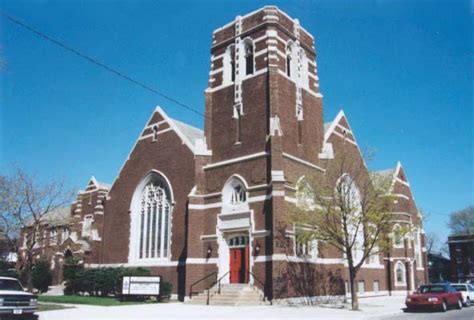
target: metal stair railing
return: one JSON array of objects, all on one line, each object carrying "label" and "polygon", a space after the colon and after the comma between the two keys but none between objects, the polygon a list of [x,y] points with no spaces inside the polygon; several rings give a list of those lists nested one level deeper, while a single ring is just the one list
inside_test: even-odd
[{"label": "metal stair railing", "polygon": [[213,286],[214,288],[214,285],[218,284],[218,289],[217,294],[220,294],[221,292],[221,283],[222,279],[230,273],[230,271],[227,272],[215,281],[212,283],[210,285],[207,289],[207,296],[206,305],[209,305],[210,299],[210,291]]},{"label": "metal stair railing", "polygon": [[209,274],[198,280],[190,285],[189,294],[189,298],[192,299],[193,291],[193,287],[198,284],[214,275],[217,277],[217,272],[213,272]]}]

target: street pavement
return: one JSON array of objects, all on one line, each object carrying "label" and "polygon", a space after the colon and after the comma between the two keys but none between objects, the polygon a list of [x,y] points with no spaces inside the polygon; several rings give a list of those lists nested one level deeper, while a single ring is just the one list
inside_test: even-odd
[{"label": "street pavement", "polygon": [[39,320],[146,320],[167,319],[171,320],[184,319],[200,320],[221,319],[256,319],[260,320],[269,319],[273,320],[278,319],[339,319],[364,320],[368,319],[387,320],[418,319],[436,320],[441,319],[467,319],[474,320],[474,307],[457,310],[450,310],[446,313],[436,312],[417,312],[403,313],[405,296],[384,296],[359,299],[361,311],[350,311],[348,304],[341,308],[337,308],[326,306],[302,306],[292,307],[275,305],[271,306],[241,306],[237,307],[227,306],[207,306],[186,304],[175,302],[159,304],[128,305],[124,306],[106,307],[83,305],[75,305],[73,309],[69,309],[39,312]]},{"label": "street pavement", "polygon": [[428,319],[433,320],[470,320],[474,319],[474,306],[469,308],[464,308],[461,310],[449,310],[445,313],[439,312],[413,312],[396,315],[397,316],[380,317],[380,319],[387,320],[415,319],[418,320]]}]

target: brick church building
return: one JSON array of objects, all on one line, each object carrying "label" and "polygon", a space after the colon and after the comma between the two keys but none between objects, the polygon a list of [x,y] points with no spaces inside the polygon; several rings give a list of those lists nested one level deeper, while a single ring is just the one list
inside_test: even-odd
[{"label": "brick church building", "polygon": [[[60,234],[50,232],[58,226],[46,223],[41,252],[51,259],[55,274],[55,283],[61,281],[61,264],[66,254],[79,257],[87,267],[112,266],[144,266],[173,284],[173,293],[182,298],[189,295],[191,284],[196,292],[203,291],[214,279],[221,278],[224,283],[251,283],[269,299],[297,298],[302,295],[288,277],[288,266],[299,264],[329,271],[328,276],[339,278],[342,289],[331,294],[343,294],[348,274],[341,254],[312,242],[302,255],[295,240],[295,226],[289,225],[287,215],[298,203],[297,184],[302,176],[324,174],[326,164],[337,156],[344,144],[357,157],[361,157],[354,133],[345,114],[341,111],[331,123],[323,124],[323,96],[320,91],[314,38],[298,21],[271,5],[242,16],[215,30],[212,37],[211,62],[208,86],[205,91],[205,118],[204,131],[171,118],[159,106],[152,112],[112,185],[106,185],[92,178],[63,219]],[[375,294],[404,293],[427,281],[425,238],[421,219],[404,169],[398,162],[394,168],[377,172],[391,180],[390,192],[396,200],[393,216],[395,227],[417,226],[409,236],[393,240],[393,248],[365,263],[358,274],[356,284],[360,295]],[[290,243],[291,251],[278,240],[283,224],[284,236]]]}]

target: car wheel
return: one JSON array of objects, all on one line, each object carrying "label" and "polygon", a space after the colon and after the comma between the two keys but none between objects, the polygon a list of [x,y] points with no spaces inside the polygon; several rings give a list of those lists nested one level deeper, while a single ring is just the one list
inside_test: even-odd
[{"label": "car wheel", "polygon": [[458,309],[462,309],[463,304],[462,303],[462,299],[459,299],[457,304],[456,307]]},{"label": "car wheel", "polygon": [[440,307],[441,312],[446,312],[447,310],[447,305],[445,301],[443,301]]},{"label": "car wheel", "polygon": [[465,306],[468,307],[470,307],[471,303],[470,297],[467,297],[465,302]]}]

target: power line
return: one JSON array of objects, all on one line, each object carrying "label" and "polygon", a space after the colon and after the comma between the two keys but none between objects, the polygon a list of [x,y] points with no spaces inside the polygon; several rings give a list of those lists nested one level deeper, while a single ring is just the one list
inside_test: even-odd
[{"label": "power line", "polygon": [[179,106],[188,110],[205,118],[206,116],[201,112],[188,105],[185,104],[139,81],[132,78],[113,68],[108,66],[85,54],[39,31],[25,23],[17,19],[2,11],[0,11],[0,14],[7,19],[15,24],[20,26],[24,28],[28,31],[45,40],[97,66],[123,79],[136,85],[161,97]]}]

